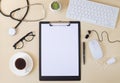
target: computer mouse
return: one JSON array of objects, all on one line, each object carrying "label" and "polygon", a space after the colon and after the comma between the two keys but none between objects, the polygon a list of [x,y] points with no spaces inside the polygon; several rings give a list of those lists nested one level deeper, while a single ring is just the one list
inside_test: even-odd
[{"label": "computer mouse", "polygon": [[96,40],[91,40],[90,42],[89,40],[89,45],[90,51],[94,59],[97,60],[101,58],[102,58],[103,54],[101,47],[98,41]]}]

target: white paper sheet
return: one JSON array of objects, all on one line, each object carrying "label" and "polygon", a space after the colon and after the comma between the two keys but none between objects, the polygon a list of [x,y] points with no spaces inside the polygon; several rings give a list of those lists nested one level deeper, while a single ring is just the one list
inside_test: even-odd
[{"label": "white paper sheet", "polygon": [[79,44],[78,35],[79,37],[78,32],[78,25],[77,23],[73,24],[75,23],[71,24],[69,25],[71,26],[51,26],[48,24],[42,24],[41,27],[41,75],[44,76],[79,76]]}]

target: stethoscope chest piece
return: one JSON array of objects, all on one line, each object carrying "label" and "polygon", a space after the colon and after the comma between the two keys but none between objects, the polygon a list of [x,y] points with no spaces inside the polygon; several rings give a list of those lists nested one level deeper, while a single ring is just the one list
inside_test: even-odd
[{"label": "stethoscope chest piece", "polygon": [[9,34],[10,36],[14,36],[16,33],[16,29],[14,28],[10,28],[9,30]]}]

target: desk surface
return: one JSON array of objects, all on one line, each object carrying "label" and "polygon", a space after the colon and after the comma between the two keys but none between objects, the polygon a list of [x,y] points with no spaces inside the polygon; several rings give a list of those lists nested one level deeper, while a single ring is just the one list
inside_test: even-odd
[{"label": "desk surface", "polygon": [[[34,22],[32,23],[28,22],[24,22],[18,27],[17,31],[17,35],[16,35],[12,37],[8,35],[8,31],[10,27],[14,27],[18,22],[15,21],[9,18],[5,17],[0,14],[0,35],[1,40],[0,43],[0,80],[1,78],[0,82],[5,83],[43,83],[45,82],[39,81],[39,48],[39,27],[38,22]],[[98,26],[83,22],[81,24],[81,36],[82,34],[81,40],[87,42],[86,55],[86,63],[84,66],[82,63],[82,71],[81,69],[82,74],[81,81],[71,81],[71,83],[115,83],[119,83],[120,81],[120,50],[120,43],[116,43],[112,44],[108,43],[106,36],[105,34],[104,36],[104,40],[101,44],[104,53],[104,57],[100,60],[99,61],[95,61],[92,57],[90,51],[88,47],[88,41],[95,38],[98,38],[94,35],[91,35],[90,39],[89,37],[89,40],[85,40],[84,37],[87,32],[87,30],[91,29],[90,30],[94,29],[98,31],[100,35],[100,33],[104,30],[108,32],[111,40],[113,40],[120,39],[119,34],[120,36],[120,18],[119,16],[116,28],[113,30],[114,29],[109,29],[102,27]],[[10,70],[9,65],[9,61],[13,54],[20,51],[24,51],[30,54],[33,59],[34,63],[34,67],[31,73],[28,75],[24,77],[20,77],[13,74]],[[60,0],[62,4],[62,10],[58,13],[56,13],[56,14],[50,11],[48,6],[49,4],[52,0],[30,0],[30,3],[40,3],[38,2],[44,3],[47,14],[45,19],[43,20],[52,21],[64,20],[62,21],[70,20],[65,17],[66,11],[68,4],[69,0]],[[14,48],[12,46],[13,44],[27,33],[30,31],[34,31],[36,35],[36,36],[32,42],[26,43],[25,44],[24,48],[20,49],[21,50],[14,50]],[[25,5],[25,0],[3,0],[2,3],[2,11],[3,9],[5,13],[9,13],[12,10],[18,7],[20,7]],[[31,9],[27,18],[39,18],[39,15],[41,12],[39,8],[39,6],[33,7],[31,7]],[[120,0],[95,0],[102,3],[109,4],[115,6],[120,7]],[[109,65],[108,65],[105,63],[107,59],[111,58],[109,57],[116,57],[117,61],[115,64]],[[64,83],[60,81],[56,83]]]}]

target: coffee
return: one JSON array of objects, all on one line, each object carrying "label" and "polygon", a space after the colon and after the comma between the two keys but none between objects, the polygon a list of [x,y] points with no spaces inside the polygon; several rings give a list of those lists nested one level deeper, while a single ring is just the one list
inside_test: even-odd
[{"label": "coffee", "polygon": [[21,70],[25,68],[26,66],[26,62],[23,58],[19,58],[15,61],[15,65],[17,69]]}]

